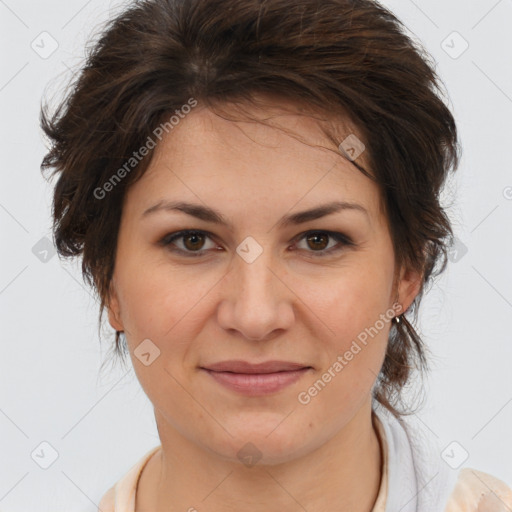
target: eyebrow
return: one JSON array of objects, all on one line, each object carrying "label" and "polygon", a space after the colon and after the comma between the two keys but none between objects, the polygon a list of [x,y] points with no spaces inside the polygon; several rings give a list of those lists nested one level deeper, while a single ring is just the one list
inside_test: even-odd
[{"label": "eyebrow", "polygon": [[[195,204],[182,201],[170,201],[162,200],[145,210],[141,215],[141,219],[145,219],[152,214],[159,212],[174,211],[179,211],[199,219],[205,221],[225,226],[232,229],[232,224],[219,212],[211,208],[199,204]],[[357,203],[342,201],[337,201],[317,206],[311,209],[286,215],[277,223],[278,227],[283,228],[292,225],[297,225],[311,221],[316,220],[331,214],[347,210],[360,212],[364,214],[369,218],[369,213],[363,206]]]}]

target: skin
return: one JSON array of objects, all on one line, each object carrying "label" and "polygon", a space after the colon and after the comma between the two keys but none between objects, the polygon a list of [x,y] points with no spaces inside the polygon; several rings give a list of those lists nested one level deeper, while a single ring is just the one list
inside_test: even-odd
[{"label": "skin", "polygon": [[[227,121],[199,104],[158,144],[149,169],[127,192],[123,208],[109,308],[109,320],[113,328],[124,331],[137,378],[152,403],[162,447],[144,467],[137,490],[136,512],[204,510],[224,512],[235,510],[267,511],[326,510],[370,512],[377,496],[381,477],[381,456],[379,440],[372,422],[371,391],[382,365],[391,324],[387,323],[307,405],[299,402],[298,395],[312,386],[350,347],[353,341],[398,301],[405,312],[420,290],[421,276],[413,271],[395,268],[393,248],[386,219],[379,206],[379,191],[375,184],[339,153],[308,145],[278,129],[257,123]],[[258,362],[276,359],[301,363],[313,367],[295,383],[271,395],[247,397],[224,387],[198,367],[230,358]],[[275,115],[274,122],[317,144],[337,150],[322,133],[317,120],[297,114],[280,115],[283,103],[269,103],[265,113],[253,108],[254,116]],[[141,218],[143,212],[162,199],[186,201],[216,209],[232,224],[232,229],[176,211],[161,211]],[[337,200],[356,202],[365,208],[369,215],[353,210],[344,210],[298,226],[278,227],[280,217]],[[264,251],[250,264],[237,254],[236,248],[250,235]],[[146,367],[133,353],[145,338],[159,348],[161,354]],[[184,229],[205,230],[213,235],[198,239],[183,237],[166,247],[158,243],[164,236]],[[354,246],[344,246],[331,237],[310,242],[301,234],[325,230],[342,233],[353,239]],[[262,458],[253,466],[245,465],[236,454],[248,441],[256,447]],[[196,258],[171,251],[172,246],[190,252],[204,250],[204,254]],[[400,277],[398,288],[393,286],[395,271]],[[364,152],[357,162],[367,167]],[[347,122],[340,141],[350,133]]]}]

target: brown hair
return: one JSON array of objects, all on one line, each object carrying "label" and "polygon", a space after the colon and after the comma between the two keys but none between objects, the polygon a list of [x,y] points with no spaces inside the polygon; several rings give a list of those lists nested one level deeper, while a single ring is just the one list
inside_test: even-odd
[{"label": "brown hair", "polygon": [[[99,324],[108,301],[124,195],[128,187],[143,175],[150,162],[153,150],[100,199],[97,192],[148,140],[158,127],[192,98],[209,107],[253,102],[257,93],[287,98],[332,117],[348,115],[358,127],[371,163],[371,173],[354,161],[355,165],[378,184],[386,210],[397,265],[423,271],[422,288],[400,323],[392,325],[385,359],[373,391],[374,398],[397,416],[411,412],[397,410],[401,393],[415,365],[421,375],[427,368],[424,343],[406,316],[416,316],[426,285],[446,268],[448,247],[454,239],[450,222],[440,202],[440,193],[449,171],[459,165],[459,147],[454,119],[439,94],[441,84],[428,53],[406,35],[403,25],[392,13],[373,0],[186,0],[147,0],[134,2],[105,26],[98,41],[89,49],[87,59],[69,93],[50,117],[47,105],[41,108],[41,126],[52,144],[40,167],[60,174],[53,196],[53,236],[60,257],[82,256],[83,278],[95,288],[101,301]],[[116,330],[115,352],[122,357],[126,352],[126,345]]]}]

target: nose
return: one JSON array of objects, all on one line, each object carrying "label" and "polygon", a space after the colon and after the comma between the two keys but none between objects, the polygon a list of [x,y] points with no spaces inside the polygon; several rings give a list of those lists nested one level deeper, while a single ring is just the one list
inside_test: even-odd
[{"label": "nose", "polygon": [[232,267],[223,280],[223,295],[218,310],[218,320],[221,327],[246,339],[254,341],[259,341],[271,339],[289,329],[295,320],[294,305],[294,294],[283,280],[283,272],[279,270],[280,266],[273,259],[269,250],[264,250],[252,263],[235,253],[232,263]]}]

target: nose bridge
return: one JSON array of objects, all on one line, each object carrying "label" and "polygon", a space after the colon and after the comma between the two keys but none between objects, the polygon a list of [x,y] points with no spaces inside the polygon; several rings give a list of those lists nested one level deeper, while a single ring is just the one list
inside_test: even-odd
[{"label": "nose bridge", "polygon": [[237,247],[237,256],[234,270],[241,294],[237,299],[262,300],[267,301],[272,300],[272,292],[276,290],[276,275],[270,270],[275,263],[271,249],[260,244],[253,237],[249,237]]}]

